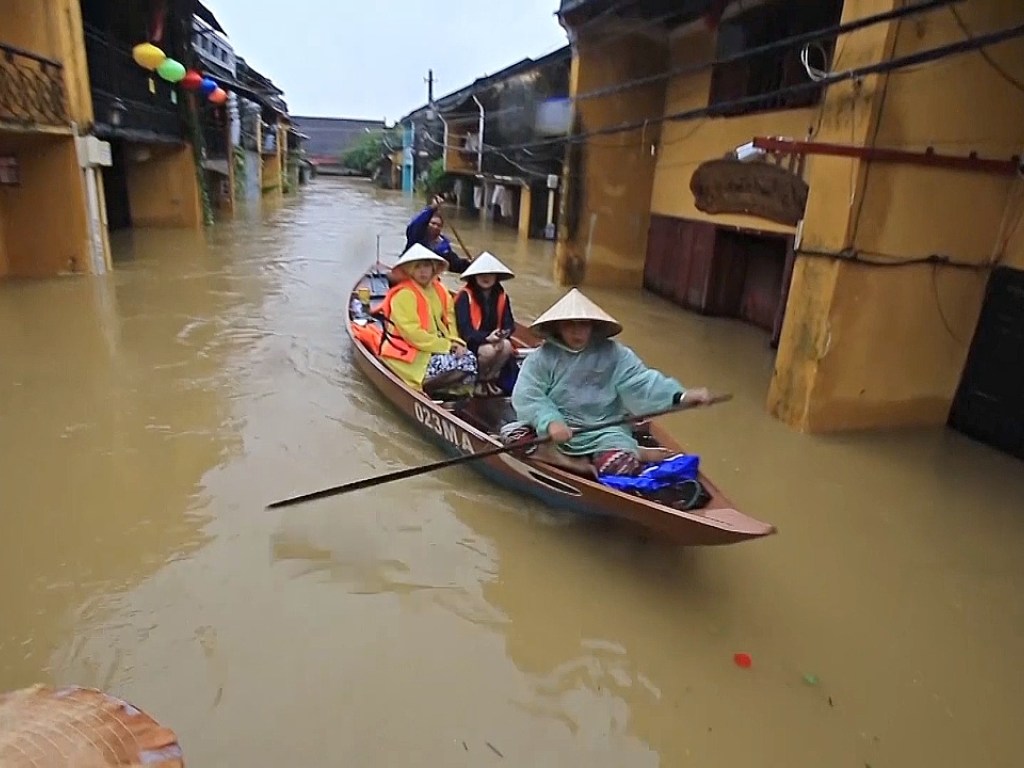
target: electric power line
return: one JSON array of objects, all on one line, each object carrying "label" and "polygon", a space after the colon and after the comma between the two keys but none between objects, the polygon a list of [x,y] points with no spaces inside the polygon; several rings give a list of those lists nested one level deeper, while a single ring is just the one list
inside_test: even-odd
[{"label": "electric power line", "polygon": [[935,61],[950,56],[973,51],[991,45],[1024,36],[1024,24],[1018,24],[998,31],[877,63],[833,73],[819,80],[795,84],[752,96],[744,97],[708,106],[611,126],[606,126],[577,134],[557,138],[501,147],[503,151],[546,146],[563,142],[576,143],[591,137],[609,135],[628,132],[669,121],[675,122],[717,116],[735,107],[752,106],[769,99],[796,94],[850,80],[858,80],[871,75],[884,73]]}]

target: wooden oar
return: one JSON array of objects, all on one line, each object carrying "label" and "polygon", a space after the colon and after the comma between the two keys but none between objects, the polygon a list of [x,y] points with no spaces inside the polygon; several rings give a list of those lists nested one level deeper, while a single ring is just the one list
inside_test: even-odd
[{"label": "wooden oar", "polygon": [[[551,436],[544,436],[528,441],[506,445],[433,463],[376,476],[301,495],[269,504],[267,509],[279,508],[372,487],[386,483],[416,476],[449,467],[505,453],[520,451],[549,442]],[[669,408],[643,415],[627,416],[597,425],[573,429],[574,435],[595,431],[628,423],[640,422],[660,416],[686,410],[703,405],[710,405],[731,400],[732,394],[714,396],[706,403],[702,404],[682,403]]]},{"label": "wooden oar", "polygon": [[473,253],[467,248],[457,230],[450,220],[446,220],[447,225],[455,237],[460,246],[471,262],[475,257]]},{"label": "wooden oar", "polygon": [[458,242],[460,246],[466,254],[470,261],[475,260],[475,255],[470,251],[462,240],[461,237],[455,227],[449,223],[449,227]]}]

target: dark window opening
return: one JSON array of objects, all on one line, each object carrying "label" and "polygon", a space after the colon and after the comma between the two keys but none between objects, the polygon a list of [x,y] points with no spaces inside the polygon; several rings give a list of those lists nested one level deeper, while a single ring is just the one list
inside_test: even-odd
[{"label": "dark window opening", "polygon": [[1024,459],[1024,271],[1001,267],[994,270],[989,280],[983,306],[948,420],[950,426],[968,436],[1018,458]]},{"label": "dark window opening", "polygon": [[[713,66],[708,107],[721,106],[713,113],[725,116],[773,110],[804,108],[818,104],[822,95],[822,87],[804,89],[796,92],[779,94],[775,92],[797,85],[812,82],[801,60],[801,53],[805,43],[775,49],[752,57]],[[720,59],[795,36],[839,25],[841,17],[843,0],[796,0],[755,7],[720,24],[715,59]],[[809,43],[808,62],[813,69],[829,70],[834,53],[835,36]],[[762,94],[766,97],[739,105],[728,105],[732,101],[754,97]]]}]

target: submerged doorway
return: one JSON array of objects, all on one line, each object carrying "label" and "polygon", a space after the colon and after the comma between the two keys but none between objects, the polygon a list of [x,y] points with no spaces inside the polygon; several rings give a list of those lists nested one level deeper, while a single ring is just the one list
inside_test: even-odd
[{"label": "submerged doorway", "polygon": [[643,283],[645,288],[682,306],[703,314],[736,318],[769,332],[772,346],[777,346],[792,268],[792,237],[716,226],[712,223],[652,214],[649,233]]},{"label": "submerged doorway", "polygon": [[959,386],[952,405],[948,421],[949,426],[971,437],[1024,460],[1024,271],[1001,267],[994,270],[989,280],[983,306]]}]

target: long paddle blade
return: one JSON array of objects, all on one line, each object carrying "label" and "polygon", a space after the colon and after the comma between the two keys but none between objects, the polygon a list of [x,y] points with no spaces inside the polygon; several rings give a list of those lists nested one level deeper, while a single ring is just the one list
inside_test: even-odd
[{"label": "long paddle blade", "polygon": [[[427,473],[441,469],[501,454],[524,450],[550,441],[549,435],[528,441],[510,444],[429,464],[419,466],[347,483],[275,502],[268,505],[267,509],[275,509],[363,489]],[[602,424],[574,429],[574,434],[586,433],[624,424],[638,422],[704,405],[711,405],[732,399],[732,394],[714,396],[705,404],[684,403],[648,414],[622,417]]]}]

